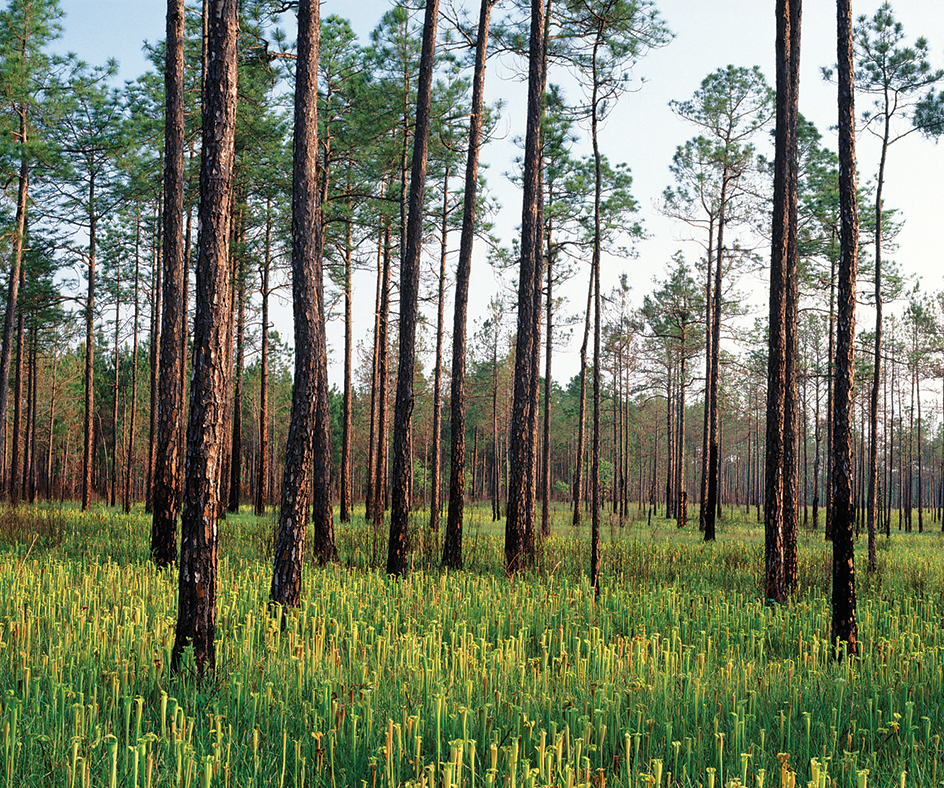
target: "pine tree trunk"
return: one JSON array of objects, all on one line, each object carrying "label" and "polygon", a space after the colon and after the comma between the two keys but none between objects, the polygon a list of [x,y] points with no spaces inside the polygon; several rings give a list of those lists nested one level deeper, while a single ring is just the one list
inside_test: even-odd
[{"label": "pine tree trunk", "polygon": [[589,341],[594,288],[594,279],[591,271],[585,315],[583,337],[580,354],[580,389],[578,411],[576,461],[572,493],[573,509],[572,524],[576,527],[580,526],[582,517],[581,510],[581,504],[583,497],[583,470],[585,447],[586,396],[587,352]]},{"label": "pine tree trunk", "polygon": [[88,270],[87,274],[88,282],[85,310],[86,337],[85,344],[85,397],[82,511],[86,511],[90,504],[93,484],[94,408],[94,330],[97,226],[95,176],[93,172],[89,183],[88,202],[89,243],[87,264]]},{"label": "pine tree trunk", "polygon": [[353,252],[352,221],[347,221],[346,228],[344,263],[344,316],[345,329],[344,344],[344,381],[342,423],[342,442],[340,480],[340,522],[345,523],[351,522],[352,485],[353,402],[352,369],[353,338],[352,293],[352,256]]},{"label": "pine tree trunk", "polygon": [[783,604],[796,581],[797,470],[796,343],[796,239],[798,79],[800,0],[777,0],[777,99],[773,220],[771,252],[765,474],[765,599]]},{"label": "pine tree trunk", "polygon": [[[15,332],[18,314],[18,295],[21,278],[22,253],[26,229],[26,218],[30,167],[25,151],[21,157],[18,178],[17,202],[13,240],[13,246],[7,292],[2,343],[0,347],[0,423],[4,428],[0,430],[0,461],[5,462],[7,449],[6,444],[6,431],[10,372]],[[20,141],[25,146],[27,142],[26,110],[20,107]],[[5,485],[0,477],[0,489],[6,490],[8,495],[12,487],[12,480]]]},{"label": "pine tree trunk", "polygon": [[134,463],[134,450],[136,426],[138,385],[138,353],[140,308],[140,214],[138,211],[136,219],[134,293],[133,322],[131,402],[129,419],[124,491],[124,510],[126,514],[130,512],[132,498],[132,471]]},{"label": "pine tree trunk", "polygon": [[176,528],[181,506],[184,402],[181,383],[185,373],[186,312],[185,303],[186,288],[183,225],[185,174],[185,91],[184,78],[185,0],[168,0],[166,26],[165,107],[165,153],[162,251],[163,265],[161,310],[160,355],[156,436],[156,449],[154,454],[153,509],[151,540],[151,560],[159,567],[167,566],[176,560]]},{"label": "pine tree trunk", "polygon": [[[114,377],[112,391],[112,428],[113,432],[110,489],[110,506],[116,507],[118,495],[117,489],[118,485],[118,466],[120,435],[118,416],[119,406],[119,388],[120,346],[119,337],[120,315],[120,297],[116,297],[115,309],[114,364]],[[117,282],[116,292],[120,293],[120,282]]]},{"label": "pine tree trunk", "polygon": [[400,283],[399,354],[393,437],[393,464],[391,478],[391,512],[387,564],[387,573],[395,575],[405,574],[407,567],[407,554],[410,548],[408,527],[411,500],[412,456],[411,424],[414,401],[415,338],[418,306],[420,257],[422,248],[423,210],[431,108],[431,99],[438,18],[438,0],[427,0],[417,96],[413,154],[409,195],[409,209],[405,237],[406,244],[401,262]]},{"label": "pine tree trunk", "polygon": [[436,347],[434,363],[434,377],[432,439],[432,465],[430,482],[429,529],[434,532],[439,531],[440,503],[441,438],[442,380],[442,352],[444,328],[446,268],[449,209],[448,211],[448,190],[449,168],[447,163],[445,171],[443,185],[443,199],[441,221],[441,239],[436,340]]},{"label": "pine tree trunk", "polygon": [[724,251],[723,237],[729,173],[726,167],[722,177],[722,186],[719,204],[717,243],[714,277],[711,329],[711,361],[708,382],[708,423],[707,488],[704,506],[704,541],[714,541],[716,520],[719,496],[719,459],[720,449],[719,424],[720,326],[722,270]]},{"label": "pine tree trunk", "polygon": [[[162,298],[162,255],[160,246],[162,235],[160,224],[161,209],[159,204],[155,210],[155,223],[151,283],[150,350],[150,391],[148,452],[147,459],[147,484],[145,513],[153,513],[153,497],[156,484],[158,419],[159,409],[159,362],[161,342]],[[153,522],[152,524],[152,544],[153,542]]]},{"label": "pine tree trunk", "polygon": [[196,314],[194,328],[194,356],[187,438],[186,476],[183,499],[177,624],[171,662],[173,670],[179,670],[184,649],[192,645],[195,663],[200,674],[212,673],[215,667],[216,589],[217,585],[219,488],[225,442],[225,415],[229,374],[224,364],[231,269],[229,261],[233,177],[237,66],[237,0],[207,0],[208,25],[206,89],[204,93],[199,215],[200,249],[197,259]]},{"label": "pine tree trunk", "polygon": [[546,539],[551,535],[550,518],[551,475],[550,466],[551,459],[550,444],[552,375],[553,341],[553,255],[548,242],[546,282],[547,286],[546,303],[545,350],[544,401],[544,409],[541,474],[542,520],[541,529],[542,538]]},{"label": "pine tree trunk", "polygon": [[833,573],[831,642],[842,641],[848,654],[858,654],[853,537],[852,467],[852,397],[854,378],[855,292],[858,256],[858,228],[855,150],[855,123],[853,81],[853,20],[850,0],[837,0],[837,35],[841,233],[841,255],[838,280],[838,299],[836,345],[836,361],[833,427]]},{"label": "pine tree trunk", "polygon": [[702,455],[702,470],[700,482],[699,513],[699,530],[704,532],[706,524],[708,477],[710,395],[710,379],[712,363],[712,340],[713,336],[712,327],[712,261],[714,257],[714,229],[715,217],[711,214],[709,224],[709,236],[706,260],[705,309],[705,382],[703,406]]},{"label": "pine tree trunk", "polygon": [[[21,441],[20,437],[22,420],[23,384],[24,321],[22,309],[16,319],[17,328],[16,339],[16,360],[14,378],[14,408],[12,430],[12,447],[9,483],[9,498],[11,503],[16,506],[20,498]],[[22,280],[24,274],[22,267],[19,275]]]},{"label": "pine tree trunk", "polygon": [[295,607],[300,603],[301,586],[313,462],[318,370],[316,334],[324,328],[318,325],[319,309],[316,275],[318,264],[316,258],[321,247],[320,196],[317,178],[318,137],[317,118],[317,81],[319,46],[320,10],[317,0],[303,0],[298,7],[299,42],[295,95],[292,220],[292,279],[296,357],[291,413],[283,476],[278,531],[270,596],[272,601],[283,606]]},{"label": "pine tree trunk", "polygon": [[268,423],[269,411],[269,279],[271,260],[271,198],[266,206],[265,244],[263,266],[261,274],[261,332],[260,377],[259,434],[259,455],[254,512],[258,516],[263,516],[268,499],[268,483],[269,465],[268,461],[269,443]]},{"label": "pine tree trunk", "polygon": [[376,377],[377,395],[377,452],[375,469],[373,522],[376,530],[383,526],[387,500],[388,440],[387,429],[388,405],[388,367],[389,359],[388,338],[391,262],[391,243],[389,223],[385,223],[385,228],[383,248],[383,266],[381,282],[381,296],[379,320],[379,335],[377,341],[377,373]]},{"label": "pine tree trunk", "polygon": [[370,412],[367,465],[365,489],[365,519],[371,522],[375,520],[376,497],[375,487],[377,459],[379,446],[377,437],[378,419],[378,405],[379,393],[378,389],[380,324],[384,237],[386,231],[382,231],[377,247],[377,269],[374,317],[374,335],[371,376]]},{"label": "pine tree trunk", "polygon": [[241,469],[242,465],[242,426],[244,351],[246,314],[245,306],[246,300],[246,285],[245,256],[240,255],[240,270],[237,274],[237,291],[236,346],[231,444],[230,459],[230,471],[228,511],[232,513],[238,513],[241,495],[242,479]]},{"label": "pine tree trunk", "polygon": [[797,131],[799,119],[798,105],[801,28],[801,0],[789,0],[790,29],[789,75],[791,98],[788,108],[789,121],[788,194],[788,247],[784,273],[785,283],[785,332],[784,441],[784,498],[783,511],[784,553],[783,580],[787,594],[796,591],[798,584],[797,540],[799,519],[798,504],[800,498],[799,479],[799,418],[797,361],[798,355],[798,262],[797,239],[798,225],[797,212],[798,190],[798,144]]}]

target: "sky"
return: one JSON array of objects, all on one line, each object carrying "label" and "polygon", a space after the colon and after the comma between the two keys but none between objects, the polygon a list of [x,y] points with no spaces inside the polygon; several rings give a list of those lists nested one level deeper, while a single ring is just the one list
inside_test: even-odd
[{"label": "sky", "polygon": [[[701,249],[685,239],[686,229],[658,213],[657,204],[662,191],[673,182],[668,168],[676,148],[698,132],[669,109],[669,100],[688,100],[707,74],[726,65],[759,66],[771,84],[774,80],[774,0],[659,0],[657,7],[675,36],[669,45],[646,55],[632,71],[639,89],[624,96],[607,119],[600,148],[613,162],[626,161],[633,171],[633,191],[648,238],[636,243],[632,260],[604,259],[602,287],[605,293],[625,272],[637,302],[652,289],[652,277],[664,277],[664,266],[678,249],[693,264]],[[923,291],[944,289],[944,267],[938,234],[944,202],[944,143],[937,144],[914,133],[890,148],[886,174],[885,205],[899,209],[905,220],[894,255],[904,272],[921,277]],[[72,51],[94,65],[114,56],[120,63],[120,79],[131,80],[147,68],[140,44],[163,39],[165,4],[157,0],[62,0],[65,33],[57,48]],[[490,61],[487,74],[487,101],[506,99],[497,129],[498,137],[483,152],[490,188],[504,206],[495,220],[497,232],[509,245],[520,219],[521,197],[505,176],[518,152],[514,139],[523,134],[524,89],[515,73],[520,64],[509,61]],[[801,53],[800,111],[821,130],[824,144],[835,149],[836,88],[823,80],[819,69],[835,62],[835,5],[828,2],[808,2],[804,4]],[[944,67],[944,3],[937,0],[897,0],[891,4],[909,42],[922,35],[929,39],[932,67]],[[337,14],[348,18],[363,43],[390,3],[386,0],[324,1],[321,15]],[[486,261],[484,249],[478,249],[473,264],[474,285],[470,316],[483,313],[489,295],[499,287]],[[879,147],[867,132],[859,137],[857,155],[861,183],[877,173]],[[756,317],[766,313],[766,285],[761,277],[747,277],[739,284]],[[555,378],[566,379],[579,370],[575,352],[577,339],[555,364]],[[582,271],[571,283],[571,312],[579,311],[585,298],[586,276]],[[371,304],[375,289],[372,277],[356,281],[355,303]],[[874,14],[879,0],[853,3],[854,14]],[[372,322],[369,307],[354,336],[363,338]],[[858,331],[871,329],[869,315],[863,311]],[[337,346],[343,333],[339,327],[328,338]],[[867,98],[857,98],[857,115],[867,108]],[[283,337],[291,337],[291,324],[279,327]],[[477,13],[478,2],[467,0],[463,3]],[[567,78],[552,71],[550,81]],[[571,100],[579,99],[573,89],[567,88]]]}]

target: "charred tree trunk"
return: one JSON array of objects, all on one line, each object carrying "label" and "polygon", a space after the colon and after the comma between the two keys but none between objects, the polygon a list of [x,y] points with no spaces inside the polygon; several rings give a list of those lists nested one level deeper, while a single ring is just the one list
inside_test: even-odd
[{"label": "charred tree trunk", "polygon": [[841,641],[849,654],[858,654],[853,538],[852,463],[852,395],[854,379],[855,289],[858,257],[858,229],[855,145],[853,34],[853,21],[850,0],[837,0],[837,38],[841,231],[841,255],[838,282],[838,301],[836,343],[836,374],[833,423],[833,573],[831,642]]}]

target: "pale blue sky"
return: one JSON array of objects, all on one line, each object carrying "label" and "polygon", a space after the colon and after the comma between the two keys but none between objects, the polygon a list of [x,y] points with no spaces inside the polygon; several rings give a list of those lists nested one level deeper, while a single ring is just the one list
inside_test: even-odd
[{"label": "pale blue sky", "polygon": [[[650,282],[677,248],[692,262],[700,252],[680,239],[683,232],[655,210],[654,203],[671,179],[667,168],[676,147],[697,132],[670,112],[668,100],[689,98],[705,74],[729,63],[746,66],[759,65],[772,83],[773,73],[774,0],[661,0],[657,5],[677,37],[670,45],[645,57],[635,71],[648,82],[638,93],[626,95],[607,123],[602,149],[612,160],[628,162],[635,176],[634,190],[650,238],[638,244],[638,260],[606,262],[604,289],[614,284],[625,269],[637,299],[650,289]],[[925,291],[944,287],[938,231],[944,198],[944,148],[914,135],[892,147],[887,171],[886,205],[901,208],[907,221],[899,239],[899,251],[894,255],[906,272],[923,274]],[[63,0],[65,34],[59,47],[75,51],[91,63],[101,63],[110,55],[121,61],[121,79],[133,79],[145,66],[140,42],[163,38],[165,3],[155,0]],[[835,61],[835,5],[827,1],[805,3],[802,52],[801,111],[819,127],[829,145],[832,138],[828,128],[835,123],[835,89],[821,80],[818,69]],[[523,93],[512,77],[512,63],[495,62],[490,65],[488,80],[490,98],[511,97],[498,128],[505,138],[494,142],[483,156],[491,165],[488,178],[504,205],[496,227],[509,244],[520,215],[520,197],[503,176],[516,153],[512,138],[521,133]],[[944,3],[937,0],[898,0],[892,4],[910,40],[922,33],[930,40],[934,65],[944,66]],[[348,16],[363,39],[390,5],[386,0],[326,1],[321,13]],[[864,135],[859,144],[858,161],[863,180],[876,172],[878,152],[874,142]],[[742,284],[759,314],[766,311],[765,284],[748,276]],[[855,13],[874,13],[878,1],[855,3]],[[557,374],[568,377],[577,365],[562,359]],[[492,280],[483,256],[475,261],[485,282]],[[373,298],[372,285],[366,279],[359,287]],[[860,329],[870,329],[871,317],[862,314]],[[577,293],[585,288],[583,273],[574,282]],[[486,287],[478,290],[484,305]],[[583,297],[573,299],[577,310]],[[477,10],[478,2],[465,1]]]}]

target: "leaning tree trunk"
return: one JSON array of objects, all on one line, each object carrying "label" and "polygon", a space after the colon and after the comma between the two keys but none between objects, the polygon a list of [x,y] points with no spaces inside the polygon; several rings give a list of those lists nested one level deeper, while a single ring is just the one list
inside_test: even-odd
[{"label": "leaning tree trunk", "polygon": [[415,335],[417,318],[420,258],[422,245],[423,208],[431,109],[431,97],[438,17],[438,0],[427,0],[417,96],[413,154],[409,196],[409,211],[406,230],[406,244],[401,263],[398,378],[395,405],[393,444],[393,463],[391,479],[391,515],[388,548],[387,573],[400,576],[406,572],[409,543],[408,523],[411,499],[412,459],[411,422],[414,403],[413,381],[415,358]]},{"label": "leaning tree trunk", "polygon": [[224,363],[228,320],[223,307],[229,307],[230,271],[229,256],[237,85],[237,0],[207,0],[208,20],[206,89],[204,93],[199,216],[200,236],[196,275],[196,308],[194,328],[194,356],[187,438],[187,464],[183,501],[177,625],[171,659],[172,669],[179,670],[184,649],[192,645],[195,663],[200,674],[212,673],[215,667],[216,590],[218,550],[219,487],[225,440],[225,416],[229,375]]},{"label": "leaning tree trunk", "polygon": [[858,256],[858,229],[855,142],[853,35],[851,0],[837,0],[837,26],[840,190],[841,228],[840,236],[841,252],[838,280],[835,383],[833,421],[833,512],[832,613],[831,642],[842,641],[849,654],[858,654],[858,631],[856,613],[852,485],[853,473],[852,450],[852,398],[854,379],[855,291]]}]

